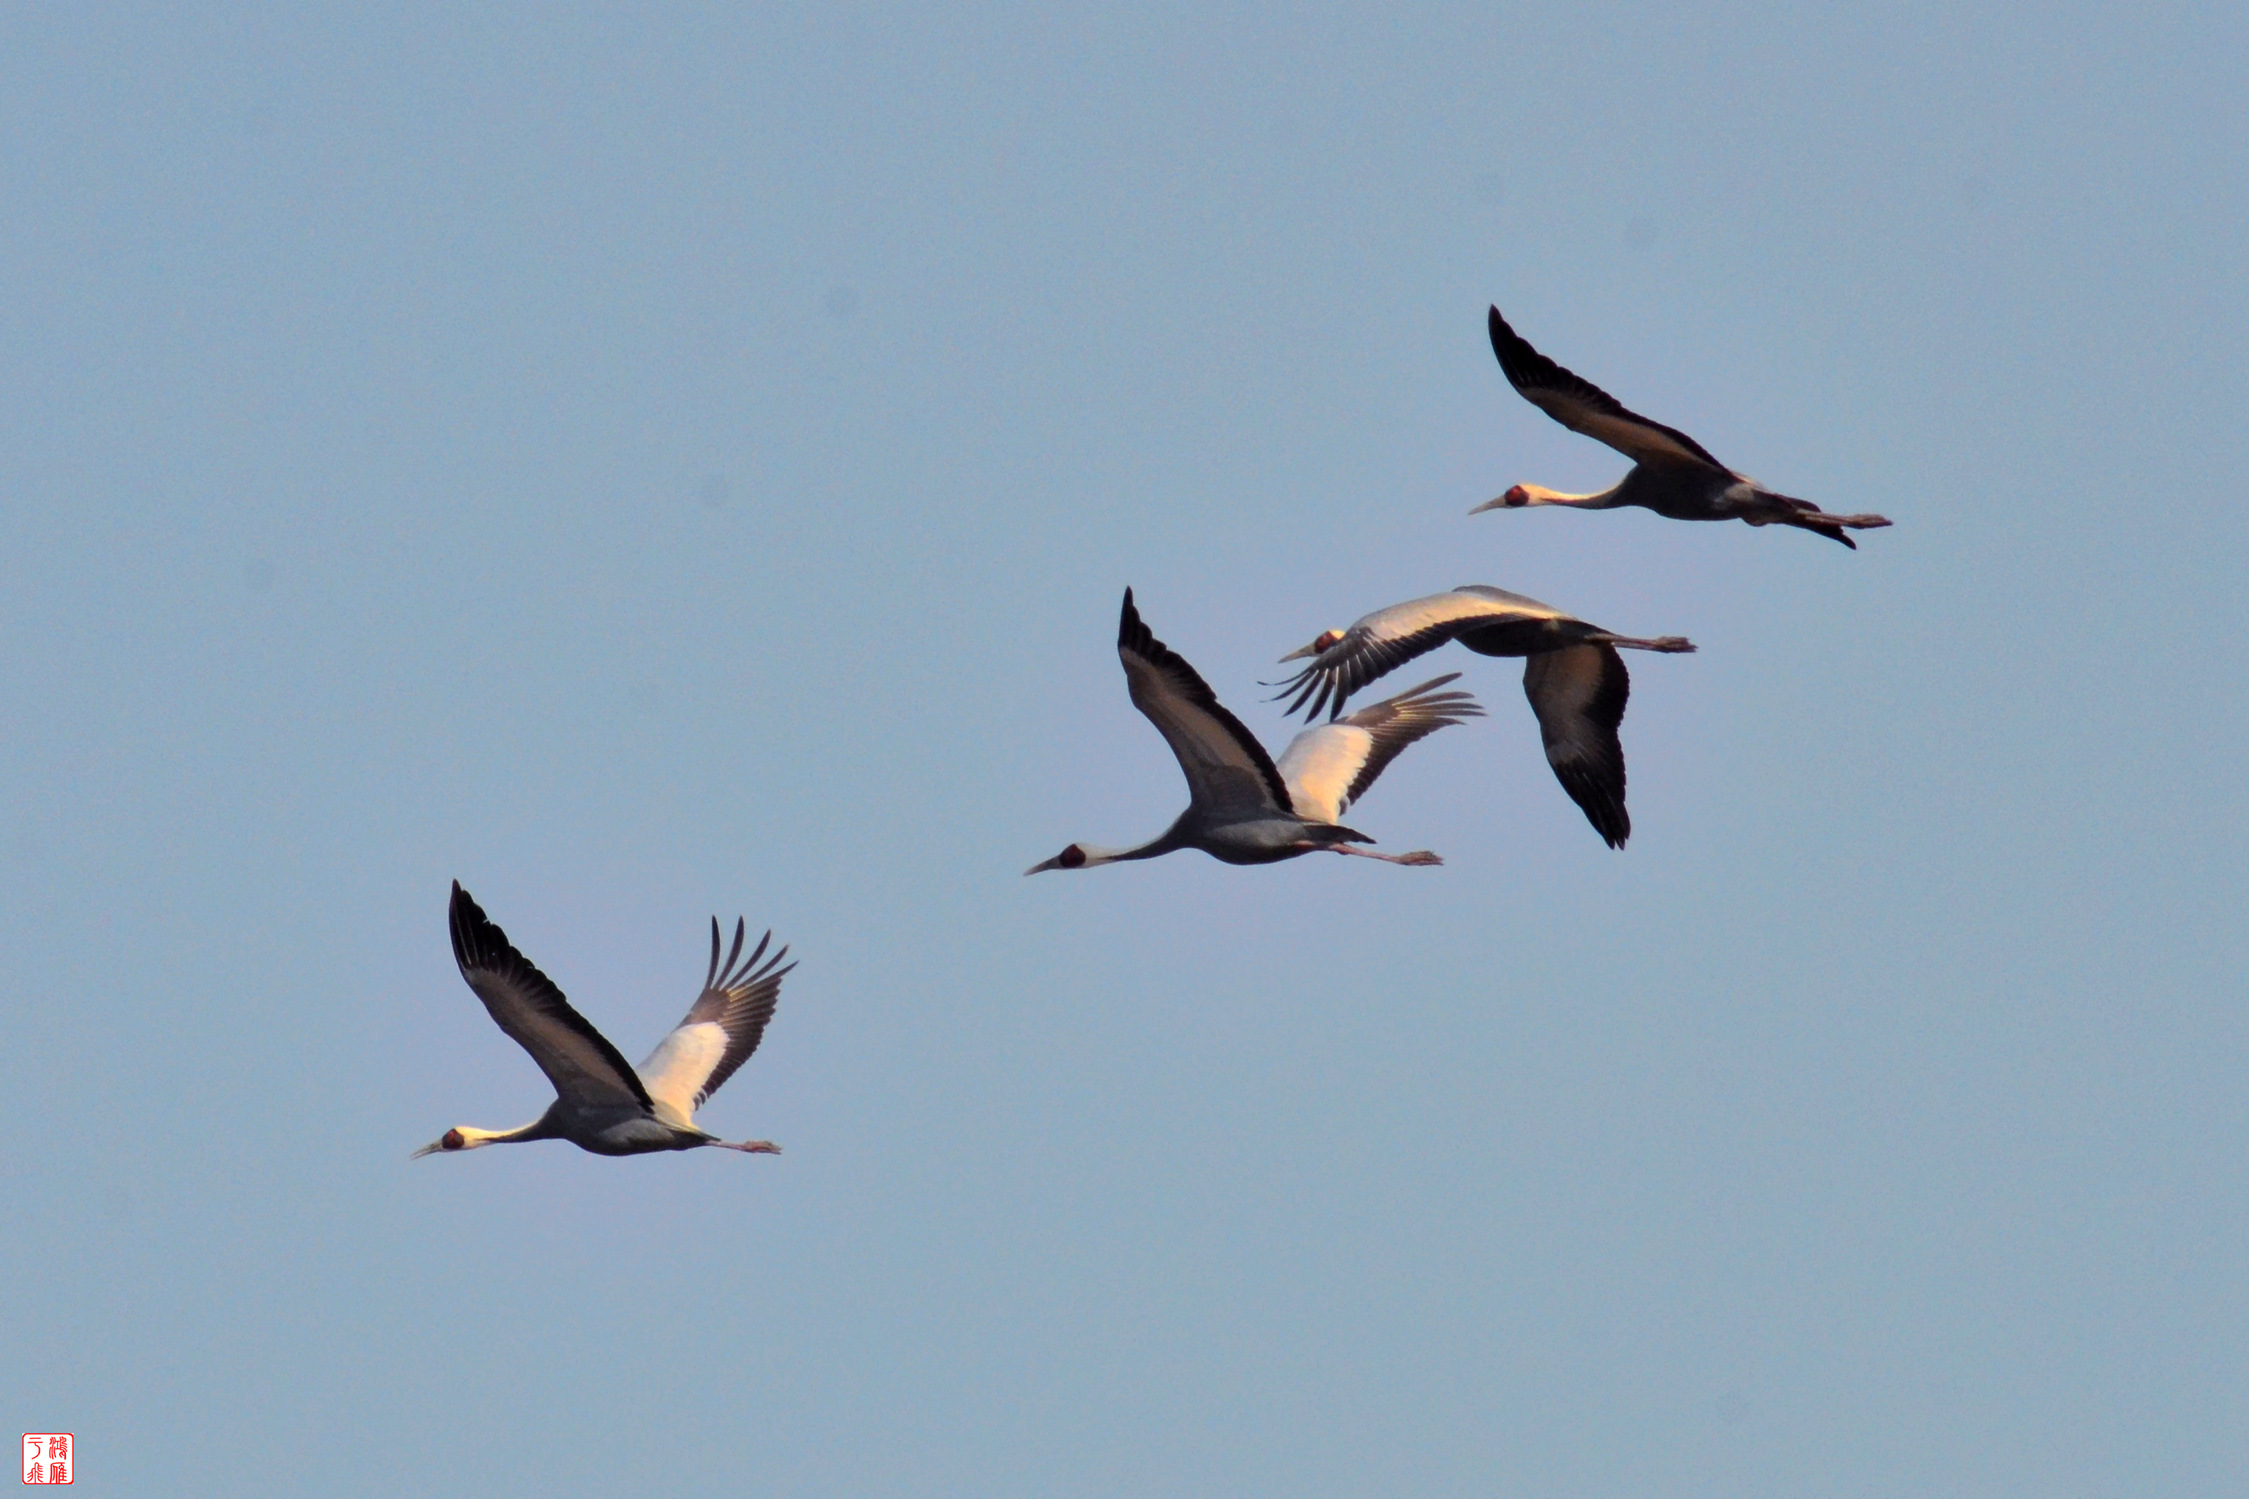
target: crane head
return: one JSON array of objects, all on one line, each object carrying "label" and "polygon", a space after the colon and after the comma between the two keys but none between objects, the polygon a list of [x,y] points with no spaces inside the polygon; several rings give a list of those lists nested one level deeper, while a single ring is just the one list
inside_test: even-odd
[{"label": "crane head", "polygon": [[1499,508],[1521,508],[1534,505],[1550,503],[1561,497],[1558,492],[1546,489],[1536,485],[1516,484],[1499,497],[1473,508],[1471,514]]},{"label": "crane head", "polygon": [[1039,863],[1024,871],[1027,875],[1054,869],[1074,869],[1084,867],[1089,860],[1086,850],[1074,842],[1052,858]]},{"label": "crane head", "polygon": [[419,1158],[433,1153],[458,1151],[467,1147],[467,1141],[460,1129],[450,1129],[437,1140],[415,1151],[411,1158]]},{"label": "crane head", "polygon": [[1318,656],[1343,640],[1345,631],[1331,628],[1321,633],[1307,646],[1291,652],[1279,659],[1284,662],[1291,660]]},{"label": "crane head", "polygon": [[412,1153],[411,1159],[434,1153],[450,1153],[474,1148],[488,1143],[500,1133],[464,1126],[450,1129],[436,1141]]}]

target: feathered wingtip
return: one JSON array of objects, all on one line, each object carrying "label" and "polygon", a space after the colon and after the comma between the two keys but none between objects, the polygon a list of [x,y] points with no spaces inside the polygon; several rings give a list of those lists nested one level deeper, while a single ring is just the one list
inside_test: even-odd
[{"label": "feathered wingtip", "polygon": [[1150,655],[1154,640],[1151,630],[1145,625],[1136,608],[1133,589],[1128,585],[1123,595],[1117,644],[1120,649],[1129,649],[1140,655]]},{"label": "feathered wingtip", "polygon": [[715,915],[712,919],[711,954],[704,990],[733,991],[778,973],[785,973],[795,966],[778,967],[789,951],[785,945],[773,954],[764,971],[757,971],[759,963],[771,941],[772,931],[768,929],[746,959],[740,959],[746,936],[746,919],[739,917],[731,948],[722,966],[720,959],[721,928]]},{"label": "feathered wingtip", "polygon": [[495,955],[495,948],[505,950],[509,945],[507,939],[459,882],[454,880],[449,907],[449,931],[458,966],[465,972],[488,964]]},{"label": "feathered wingtip", "polygon": [[1323,669],[1320,659],[1316,658],[1296,673],[1278,682],[1260,681],[1259,686],[1280,688],[1267,702],[1288,701],[1283,711],[1285,716],[1292,716],[1310,704],[1304,720],[1309,723],[1325,712],[1331,721],[1340,716],[1347,696],[1341,692],[1333,674]]},{"label": "feathered wingtip", "polygon": [[1369,726],[1393,718],[1429,723],[1434,727],[1450,726],[1471,717],[1485,716],[1486,711],[1470,692],[1463,690],[1441,692],[1437,690],[1459,679],[1461,672],[1452,672],[1427,681],[1357,711],[1342,721]]}]

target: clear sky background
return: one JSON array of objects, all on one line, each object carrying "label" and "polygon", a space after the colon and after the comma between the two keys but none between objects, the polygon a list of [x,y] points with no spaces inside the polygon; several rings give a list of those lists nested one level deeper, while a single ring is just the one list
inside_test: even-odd
[{"label": "clear sky background", "polygon": [[[2249,1485],[2249,1048],[2243,903],[2249,24],[2239,6],[1561,6],[1440,9],[782,10],[14,8],[0,22],[0,939],[7,1013],[0,1402],[23,1429],[77,1432],[87,1494],[1460,1495],[2215,1495]],[[1270,744],[1288,732],[1256,685],[1282,652],[1380,605],[1472,581],[1520,590],[1623,632],[1690,634],[1700,655],[1632,658],[1630,850],[1610,853],[1551,780],[1513,664],[1451,654],[1492,715],[1411,751],[1350,819],[1393,849],[1437,848],[1442,870],[1327,858],[1238,870],[1195,856],[1025,881],[1063,843],[1151,837],[1184,805],[1174,762],[1127,700],[1112,646],[1121,589]],[[603,1160],[554,1144],[408,1162],[450,1124],[518,1125],[551,1095],[457,977],[444,926],[453,878],[636,1060],[693,998],[711,914],[772,927],[800,958],[763,1048],[701,1117],[787,1153]],[[1808,534],[1613,514],[1465,514],[1516,480],[1596,489],[1623,467],[1507,390],[1482,328],[1492,301],[1540,348],[1785,492],[1896,519],[1854,554]]]}]

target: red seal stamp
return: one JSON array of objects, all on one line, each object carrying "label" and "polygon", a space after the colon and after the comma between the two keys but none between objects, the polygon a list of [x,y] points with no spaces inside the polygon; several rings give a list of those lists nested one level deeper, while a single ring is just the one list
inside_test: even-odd
[{"label": "red seal stamp", "polygon": [[27,1433],[23,1435],[25,1484],[67,1484],[72,1482],[75,1466],[74,1439],[71,1433]]}]

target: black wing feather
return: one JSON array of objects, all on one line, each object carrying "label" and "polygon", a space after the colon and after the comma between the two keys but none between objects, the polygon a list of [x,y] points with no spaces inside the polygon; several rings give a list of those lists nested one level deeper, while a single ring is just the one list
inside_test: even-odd
[{"label": "black wing feather", "polygon": [[694,1107],[699,1109],[756,1050],[775,1011],[782,978],[797,965],[783,962],[788,950],[785,945],[760,964],[773,935],[769,929],[746,960],[737,962],[746,934],[746,923],[739,917],[733,945],[722,970],[719,960],[720,930],[715,916],[712,923],[712,958],[704,989],[681,1023],[685,1025],[716,1022],[728,1036],[727,1048],[695,1097]]},{"label": "black wing feather", "polygon": [[1388,766],[1406,748],[1442,728],[1485,714],[1483,709],[1467,691],[1438,692],[1434,690],[1458,679],[1459,673],[1449,673],[1354,714],[1347,721],[1368,730],[1373,741],[1369,756],[1347,790],[1346,804],[1355,804]]},{"label": "black wing feather", "polygon": [[[1629,410],[1606,392],[1538,352],[1509,326],[1495,305],[1489,310],[1489,335],[1503,373],[1520,395],[1546,411],[1537,395],[1549,393],[1580,403],[1595,413],[1627,421],[1661,433],[1719,471],[1730,474],[1731,470],[1685,433]],[[1561,421],[1550,409],[1547,414]]]},{"label": "black wing feather", "polygon": [[[511,945],[506,936],[456,881],[453,887],[449,921],[453,948],[464,979],[483,1001],[497,1025],[531,1055],[561,1094],[582,1092],[586,1084],[610,1083],[630,1093],[645,1109],[654,1107],[637,1073],[612,1044],[571,1006],[558,987]],[[541,1037],[520,1025],[516,1004],[560,1026],[615,1075],[607,1080],[590,1069],[572,1066],[572,1059],[542,1056]]]},{"label": "black wing feather", "polygon": [[1325,711],[1331,720],[1339,718],[1348,699],[1365,686],[1389,674],[1408,661],[1428,653],[1487,623],[1474,617],[1438,623],[1408,635],[1362,644],[1346,641],[1357,646],[1335,666],[1325,666],[1318,657],[1292,677],[1275,684],[1283,689],[1275,698],[1290,698],[1283,712],[1292,715],[1309,705],[1304,717],[1308,723]]},{"label": "black wing feather", "polygon": [[1192,666],[1154,637],[1137,612],[1130,587],[1125,590],[1121,612],[1118,648],[1146,661],[1163,676],[1173,691],[1218,722],[1251,761],[1276,804],[1284,812],[1294,812],[1291,798],[1270,754],[1260,742],[1219,700]]},{"label": "black wing feather", "polygon": [[1524,688],[1540,724],[1544,749],[1559,783],[1611,848],[1623,848],[1632,826],[1626,807],[1626,767],[1618,733],[1629,696],[1629,676],[1619,653],[1607,644],[1581,644],[1527,658]]}]

